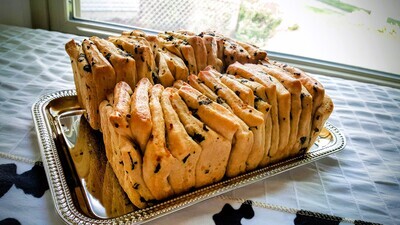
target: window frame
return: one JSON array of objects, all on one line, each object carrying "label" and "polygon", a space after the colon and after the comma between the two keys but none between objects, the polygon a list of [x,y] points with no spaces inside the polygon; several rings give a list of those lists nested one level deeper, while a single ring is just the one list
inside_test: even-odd
[{"label": "window frame", "polygon": [[[348,65],[316,59],[276,52],[267,50],[269,59],[289,64],[312,74],[318,74],[370,83],[398,88],[400,88],[400,74],[395,74]],[[49,0],[48,3],[50,30],[86,36],[96,36],[103,37],[119,35],[123,31],[135,29],[140,29],[147,33],[154,34],[158,33],[157,31],[149,29],[112,23],[87,20],[74,17],[74,12],[80,12],[80,0]],[[31,15],[34,17],[39,15]]]}]

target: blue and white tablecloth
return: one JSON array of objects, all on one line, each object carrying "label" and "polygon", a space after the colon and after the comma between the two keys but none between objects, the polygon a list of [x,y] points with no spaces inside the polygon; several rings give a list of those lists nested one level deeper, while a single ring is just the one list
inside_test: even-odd
[{"label": "blue and white tablecloth", "polygon": [[[282,225],[305,224],[364,224],[360,220],[391,225],[400,224],[400,90],[387,87],[319,75],[315,75],[325,87],[335,104],[335,109],[329,121],[343,132],[347,138],[347,146],[343,151],[307,165],[200,203],[151,222],[148,224],[278,224]],[[0,25],[0,224],[64,224],[55,210],[43,168],[40,163],[40,152],[30,110],[33,103],[43,94],[55,91],[74,88],[71,68],[69,59],[64,50],[64,45],[70,38],[82,38],[69,34]],[[313,217],[311,212],[332,215],[322,222]],[[304,218],[307,213],[312,216]]]}]

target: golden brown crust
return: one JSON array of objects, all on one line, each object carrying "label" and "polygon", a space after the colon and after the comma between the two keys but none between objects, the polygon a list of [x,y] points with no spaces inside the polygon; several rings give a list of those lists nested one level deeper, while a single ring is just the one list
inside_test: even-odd
[{"label": "golden brown crust", "polygon": [[190,75],[188,78],[188,82],[190,85],[191,86],[206,96],[215,102],[216,102],[221,105],[227,109],[232,112],[232,110],[228,104],[221,98],[217,95],[208,87],[200,80],[198,78],[196,75]]},{"label": "golden brown crust", "polygon": [[218,58],[218,48],[216,38],[210,35],[204,34],[203,33],[202,37],[204,44],[206,48],[207,54],[207,65],[213,66],[212,67],[212,68],[220,72],[222,72],[222,69],[223,65],[222,60]]},{"label": "golden brown crust", "polygon": [[101,128],[103,136],[103,141],[105,146],[105,150],[107,159],[111,162],[113,158],[113,150],[111,136],[109,125],[109,116],[112,112],[112,105],[107,100],[103,100],[100,105],[99,108],[100,114]]},{"label": "golden brown crust", "polygon": [[130,104],[130,99],[132,94],[132,90],[128,84],[122,81],[117,83],[114,89],[113,113],[110,115],[109,119],[118,134],[125,136],[130,139],[133,138],[131,133],[130,122],[131,117],[130,113],[131,109]]},{"label": "golden brown crust", "polygon": [[109,118],[113,111],[111,105],[108,105],[107,101],[103,101],[100,108],[102,113],[102,122],[103,136],[105,141],[106,151],[106,155],[121,186],[124,190],[133,204],[139,208],[147,207],[147,203],[140,200],[141,196],[137,190],[133,188],[133,185],[130,180],[125,171],[121,150],[130,146],[126,146],[126,138],[120,135],[116,132],[114,128],[111,124],[108,118]]},{"label": "golden brown crust", "polygon": [[140,30],[133,30],[131,31],[123,31],[121,34],[124,36],[128,36],[143,37],[143,38],[147,37],[147,35],[144,31]]},{"label": "golden brown crust", "polygon": [[281,160],[289,155],[287,147],[288,146],[291,130],[291,115],[290,117],[291,111],[291,95],[289,91],[274,77],[266,73],[261,69],[257,67],[250,68],[257,72],[254,73],[255,77],[255,81],[265,83],[272,83],[276,86],[276,90],[278,106],[278,112],[279,126],[280,126],[279,130],[280,134],[279,141],[279,147],[277,151],[271,159],[273,162]]},{"label": "golden brown crust", "polygon": [[262,60],[268,60],[266,51],[261,50],[255,46],[224,36],[213,31],[206,31],[208,32],[203,32],[199,35],[202,36],[207,35],[215,37],[217,44],[217,54],[218,58],[222,60],[225,66],[226,67],[235,62],[246,63],[258,63]]},{"label": "golden brown crust", "polygon": [[130,126],[132,134],[133,139],[137,142],[143,154],[144,153],[148,140],[151,134],[152,126],[152,120],[150,108],[149,103],[149,95],[152,85],[147,78],[142,78],[138,83],[133,94],[132,94],[130,102],[131,109],[130,114],[131,115]]},{"label": "golden brown crust", "polygon": [[167,58],[163,52],[161,51],[163,50],[159,50],[158,52],[157,50],[155,61],[156,59],[156,64],[158,68],[158,77],[160,84],[161,84],[166,87],[168,87],[172,86],[175,79],[167,63]]},{"label": "golden brown crust", "polygon": [[246,63],[250,62],[251,57],[250,56],[248,52],[241,46],[237,43],[233,41],[230,39],[224,38],[224,61],[225,65],[230,65],[236,62]]},{"label": "golden brown crust", "polygon": [[106,59],[110,62],[114,69],[116,74],[116,82],[124,81],[133,88],[136,84],[136,63],[133,57],[126,52],[118,48],[113,44],[107,40],[96,37],[91,37],[90,39],[97,47]]},{"label": "golden brown crust", "polygon": [[[266,161],[265,158],[269,158],[268,155],[271,143],[271,120],[270,113],[271,105],[267,103],[267,100],[265,92],[265,87],[259,84],[254,82],[255,87],[247,86],[244,84],[252,81],[245,79],[240,80],[230,75],[224,75],[220,77],[221,81],[229,87],[232,91],[239,92],[238,96],[249,105],[251,100],[252,101],[251,105],[253,105],[255,109],[263,113],[264,126],[250,127],[250,129],[254,135],[254,139],[253,148],[248,157],[246,170],[249,171],[254,170],[263,160]],[[256,95],[262,95],[262,99],[258,96]]]},{"label": "golden brown crust", "polygon": [[334,107],[332,100],[328,95],[325,95],[324,98],[323,102],[316,112],[313,119],[311,134],[311,137],[308,148],[311,148],[318,136],[322,130],[325,123],[328,118],[333,111]]},{"label": "golden brown crust", "polygon": [[183,59],[189,71],[189,74],[197,74],[198,72],[197,64],[196,59],[195,52],[193,48],[188,42],[181,39],[176,38],[172,35],[164,33],[162,33],[157,36],[162,39],[161,43],[169,50]]},{"label": "golden brown crust", "polygon": [[255,106],[254,103],[255,99],[254,92],[248,87],[242,84],[238,81],[235,79],[230,78],[227,76],[221,76],[220,79],[220,81],[224,84],[231,90],[242,100],[244,104],[251,105],[249,106],[253,107]]},{"label": "golden brown crust", "polygon": [[83,96],[83,85],[82,87],[83,80],[83,76],[81,79],[81,76],[78,70],[77,66],[79,55],[79,48],[81,48],[81,46],[72,39],[70,41],[65,44],[65,49],[70,58],[71,62],[72,70],[73,70],[74,82],[76,89],[77,94],[78,102],[81,107],[85,107],[86,106],[86,102],[84,102]]},{"label": "golden brown crust", "polygon": [[313,107],[312,114],[314,115],[317,109],[322,103],[324,98],[325,92],[325,90],[322,84],[317,80],[310,75],[299,69],[292,66],[274,61],[271,61],[271,64],[278,66],[291,73],[294,78],[299,79],[306,88],[313,98]]},{"label": "golden brown crust", "polygon": [[177,32],[167,32],[167,34],[171,35],[176,38],[180,39],[187,42],[190,46],[192,46],[195,56],[196,63],[198,72],[204,69],[207,65],[207,52],[206,47],[201,37],[198,36],[186,31],[179,31]]},{"label": "golden brown crust", "polygon": [[232,148],[227,167],[226,172],[226,177],[232,177],[236,176],[245,172],[247,167],[246,163],[250,153],[253,147],[254,139],[254,134],[250,131],[248,126],[242,121],[236,117],[236,121],[240,124],[239,128],[234,136],[235,141],[232,144]]},{"label": "golden brown crust", "polygon": [[294,148],[297,140],[299,125],[300,117],[302,108],[300,96],[301,94],[302,85],[300,81],[291,77],[287,72],[279,68],[273,67],[267,64],[260,65],[248,64],[244,65],[258,70],[264,70],[265,73],[274,77],[289,91],[291,98],[290,121],[290,133],[289,140],[286,147],[285,152],[285,157],[290,155],[294,155],[298,151]]},{"label": "golden brown crust", "polygon": [[179,90],[179,94],[188,106],[200,119],[214,130],[226,138],[231,141],[239,126],[239,125],[233,117],[235,116],[228,110],[224,107],[214,102],[205,96],[195,89],[187,85],[183,85]]},{"label": "golden brown crust", "polygon": [[185,192],[196,186],[196,168],[199,157],[203,149],[189,136],[180,120],[171,103],[172,94],[175,89],[168,88],[163,91],[161,98],[161,104],[163,111],[165,121],[167,145],[170,152],[177,160],[177,162],[170,175],[169,181],[175,193],[178,194]]},{"label": "golden brown crust", "polygon": [[244,48],[249,54],[251,58],[250,62],[254,63],[258,63],[261,60],[268,60],[267,56],[267,52],[260,49],[256,46],[243,42],[236,40],[236,42]]},{"label": "golden brown crust", "polygon": [[272,105],[272,111],[271,111],[273,122],[273,127],[277,131],[272,133],[276,135],[274,140],[279,140],[279,144],[277,148],[269,151],[271,162],[274,162],[284,158],[286,154],[284,150],[288,142],[290,133],[290,93],[275,78],[271,76],[249,68],[239,63],[235,63],[228,67],[227,72],[234,75],[239,75],[252,81],[258,82],[267,88],[269,103]]},{"label": "golden brown crust", "polygon": [[311,95],[303,85],[301,95],[301,99],[302,109],[299,122],[299,127],[297,139],[296,144],[293,148],[293,151],[291,155],[292,156],[303,153],[307,149],[309,141],[310,141],[311,137],[312,115],[312,109],[313,111],[312,103],[313,105],[313,100]]},{"label": "golden brown crust", "polygon": [[76,43],[73,39],[66,44],[66,50],[70,57],[72,65],[74,76],[76,91],[77,89],[78,100],[81,105],[86,111],[85,116],[89,122],[89,123],[94,130],[100,129],[100,116],[98,110],[98,106],[102,100],[98,98],[96,87],[93,74],[90,66],[83,51],[82,46]]},{"label": "golden brown crust", "polygon": [[175,79],[176,80],[180,80],[187,81],[187,78],[189,74],[188,68],[186,66],[183,60],[171,52],[167,50],[166,50],[162,52],[165,56],[165,58],[167,65]]},{"label": "golden brown crust", "polygon": [[88,62],[92,71],[97,92],[97,97],[99,101],[106,99],[108,94],[113,92],[116,81],[116,77],[115,72],[112,66],[104,56],[103,56],[94,43],[86,39],[82,43],[82,47],[85,54]]},{"label": "golden brown crust", "polygon": [[145,182],[155,199],[161,200],[174,195],[174,191],[169,181],[170,175],[178,160],[172,156],[170,152],[166,147],[165,132],[165,122],[162,109],[160,102],[161,94],[164,88],[160,85],[156,83],[151,90],[150,95],[150,107],[153,123],[153,127],[150,138],[147,144],[143,159],[143,177]]},{"label": "golden brown crust", "polygon": [[136,148],[134,143],[133,143],[128,139],[124,137],[120,137],[120,147],[121,157],[123,164],[126,178],[128,178],[131,184],[133,189],[137,191],[141,198],[144,199],[138,201],[147,202],[153,200],[154,198],[150,191],[146,185],[143,179],[143,173],[142,169],[143,165],[143,159],[140,150]]},{"label": "golden brown crust", "polygon": [[246,123],[250,127],[254,126],[258,126],[263,124],[263,115],[258,111],[249,105],[245,104],[236,94],[225,85],[217,78],[213,74],[219,72],[215,71],[213,72],[211,71],[201,71],[198,76],[201,81],[216,93],[219,97],[223,98],[232,109],[234,113]]},{"label": "golden brown crust", "polygon": [[[176,90],[171,95],[171,103],[186,131],[202,148],[196,167],[196,187],[200,187],[214,183],[222,179],[225,174],[226,169],[231,149],[231,142],[226,139],[211,128],[196,118],[192,115],[184,101],[183,101]],[[214,156],[218,155],[218,157]]]},{"label": "golden brown crust", "polygon": [[[226,175],[232,177],[245,172],[247,170],[256,168],[261,160],[261,158],[248,160],[249,155],[252,153],[258,154],[264,150],[260,136],[262,131],[261,127],[264,127],[264,119],[262,113],[250,106],[245,104],[236,94],[222,83],[217,76],[221,74],[214,70],[209,70],[199,72],[199,79],[205,83],[210,89],[213,88],[217,95],[226,101],[236,116],[232,117],[241,125],[235,134],[235,143],[233,143],[230,158],[228,164]],[[256,141],[257,139],[256,145],[254,145],[254,136],[257,136]]]},{"label": "golden brown crust", "polygon": [[139,80],[145,77],[152,83],[154,83],[153,79],[157,79],[156,72],[154,56],[152,51],[152,47],[146,39],[142,37],[128,36],[130,37],[123,36],[119,37],[110,37],[107,39],[119,48],[122,49],[132,55],[136,62],[137,80]]},{"label": "golden brown crust", "polygon": [[183,60],[184,60],[184,58],[181,52],[180,47],[180,43],[169,41],[169,39],[167,35],[163,34],[159,34],[154,38],[156,41],[157,42],[153,42],[157,44],[159,48],[165,51],[168,51],[175,55]]},{"label": "golden brown crust", "polygon": [[[270,150],[275,152],[278,147],[279,142],[279,125],[273,125],[272,118],[273,112],[277,113],[276,93],[274,92],[268,91],[266,87],[256,82],[243,78],[239,77],[235,77],[232,75],[227,75],[228,78],[233,79],[252,90],[255,96],[255,108],[264,113],[265,126],[263,130],[264,136],[264,154],[261,158],[259,165],[262,167],[266,166],[270,161]],[[275,102],[275,107],[268,103],[269,99],[274,99],[275,101],[270,100],[271,102]],[[278,119],[276,115],[275,117],[278,124]],[[249,160],[251,157],[249,155]],[[275,138],[276,135],[278,138]]]}]

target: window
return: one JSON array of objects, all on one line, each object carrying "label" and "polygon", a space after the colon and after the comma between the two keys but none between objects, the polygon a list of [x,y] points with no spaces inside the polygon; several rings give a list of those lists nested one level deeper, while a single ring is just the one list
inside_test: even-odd
[{"label": "window", "polygon": [[[369,80],[379,76],[378,82],[393,83],[393,78],[398,82],[400,78],[400,65],[398,61],[400,54],[400,1],[398,1],[314,0],[223,0],[219,1],[213,0],[198,1],[194,0],[151,1],[137,0],[70,0],[64,1],[64,15],[68,26],[62,25],[62,30],[85,35],[96,35],[105,36],[118,34],[123,30],[139,28],[149,32],[183,29],[199,32],[204,30],[211,29],[240,40],[255,44],[269,52],[271,58],[290,63],[312,72],[329,73],[333,75]],[[50,1],[50,9],[60,8]],[[50,19],[54,18],[54,12]]]}]

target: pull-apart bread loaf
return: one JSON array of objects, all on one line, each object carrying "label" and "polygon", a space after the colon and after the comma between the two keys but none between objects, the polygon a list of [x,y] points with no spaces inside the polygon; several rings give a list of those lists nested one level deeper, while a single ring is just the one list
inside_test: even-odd
[{"label": "pull-apart bread loaf", "polygon": [[187,31],[165,32],[154,35],[148,35],[140,31],[123,32],[121,36],[104,39],[93,37],[86,39],[80,44],[72,40],[66,44],[66,51],[70,57],[79,104],[86,110],[85,115],[92,129],[102,131],[106,157],[117,179],[130,201],[138,208],[145,208],[159,201],[217,182],[225,178],[233,177],[306,152],[316,140],[333,109],[333,104],[323,87],[315,78],[297,68],[281,63],[269,60],[266,52],[252,45],[229,38],[215,32],[204,32],[197,34]]}]

